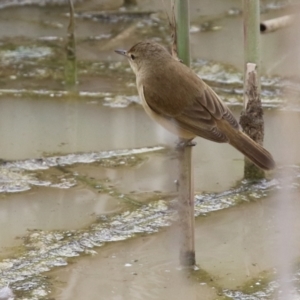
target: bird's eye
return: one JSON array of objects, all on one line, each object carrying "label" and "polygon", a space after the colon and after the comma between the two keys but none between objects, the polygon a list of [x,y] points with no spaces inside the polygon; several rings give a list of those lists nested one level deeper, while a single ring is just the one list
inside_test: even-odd
[{"label": "bird's eye", "polygon": [[133,61],[135,58],[135,57],[132,53],[130,56]]}]

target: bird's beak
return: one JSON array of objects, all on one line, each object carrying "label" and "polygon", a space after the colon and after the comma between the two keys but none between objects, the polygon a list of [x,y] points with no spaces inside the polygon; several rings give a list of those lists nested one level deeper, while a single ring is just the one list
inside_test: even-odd
[{"label": "bird's beak", "polygon": [[127,56],[127,51],[126,50],[118,49],[114,51],[117,52],[115,53],[125,56]]}]

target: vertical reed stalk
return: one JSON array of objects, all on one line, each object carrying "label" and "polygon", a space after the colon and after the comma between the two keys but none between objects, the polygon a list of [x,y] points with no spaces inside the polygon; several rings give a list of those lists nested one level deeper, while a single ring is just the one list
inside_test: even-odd
[{"label": "vertical reed stalk", "polygon": [[[244,70],[246,73],[247,63],[253,63],[256,65],[257,83],[259,88],[258,92],[260,93],[260,79],[261,59],[260,54],[261,50],[260,41],[260,15],[259,0],[243,0],[243,6],[244,28]],[[244,86],[246,86],[246,80],[244,80]],[[246,97],[244,94],[244,98]]]},{"label": "vertical reed stalk", "polygon": [[73,4],[72,0],[69,0],[70,15],[70,19],[68,29],[68,35],[66,47],[66,54],[65,75],[65,81],[66,85],[69,90],[74,90],[76,86],[77,82],[77,69],[76,48],[75,35],[74,30],[75,32],[74,10]]},{"label": "vertical reed stalk", "polygon": [[[261,49],[260,44],[260,15],[259,0],[243,0],[244,26],[244,110],[241,117],[240,122],[244,132],[250,136],[254,140],[262,145],[264,134],[264,129],[263,112],[260,97],[260,78],[261,62],[260,53]],[[263,171],[256,166],[251,162],[245,158],[244,177],[246,179],[252,180],[264,178],[265,175]]]},{"label": "vertical reed stalk", "polygon": [[[196,262],[195,257],[195,231],[194,208],[193,172],[192,163],[192,146],[186,141],[188,140],[179,139],[178,155],[179,165],[179,177],[178,210],[180,229],[180,262],[182,266],[189,267],[194,266]],[[177,51],[178,56],[186,65],[190,65],[189,31],[189,0],[175,0],[176,20],[176,35],[174,38],[177,42]]]},{"label": "vertical reed stalk", "polygon": [[176,14],[176,20],[177,42],[177,46],[178,56],[183,62],[185,64],[190,67],[190,52],[189,29],[190,25],[189,14],[189,0],[176,0],[175,2]]}]

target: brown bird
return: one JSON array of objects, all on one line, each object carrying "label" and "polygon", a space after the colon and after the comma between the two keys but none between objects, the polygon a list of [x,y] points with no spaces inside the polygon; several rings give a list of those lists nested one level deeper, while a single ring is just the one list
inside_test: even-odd
[{"label": "brown bird", "polygon": [[168,130],[180,137],[187,140],[191,140],[197,136],[199,136],[214,142],[223,143],[227,142],[241,152],[259,167],[265,170],[270,170],[275,167],[275,163],[270,153],[242,132],[237,121],[230,110],[214,91],[188,67],[173,57],[163,46],[151,41],[144,41],[134,45],[129,51],[121,50],[115,50],[116,53],[126,56],[136,76],[137,89],[144,108],[146,112],[150,117]]}]

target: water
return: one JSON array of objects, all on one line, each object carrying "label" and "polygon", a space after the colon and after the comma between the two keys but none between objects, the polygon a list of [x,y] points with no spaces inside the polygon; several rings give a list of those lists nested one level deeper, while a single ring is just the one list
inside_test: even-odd
[{"label": "water", "polygon": [[[295,75],[298,71],[297,56],[297,44],[290,48],[278,47],[278,42],[287,34],[285,30],[263,36],[263,99],[265,110],[265,145],[272,153],[279,166],[278,174],[269,174],[267,180],[253,185],[240,181],[243,174],[243,157],[228,145],[221,145],[198,139],[193,155],[196,198],[196,256],[200,269],[189,272],[178,267],[178,236],[175,227],[169,225],[177,222],[175,213],[177,168],[176,156],[173,150],[176,139],[149,119],[139,104],[133,75],[126,61],[113,53],[113,49],[132,46],[136,41],[153,36],[166,46],[170,41],[164,15],[156,12],[161,6],[161,1],[146,1],[140,4],[139,9],[147,12],[142,14],[115,12],[104,17],[96,12],[107,2],[85,1],[77,5],[76,29],[78,64],[78,88],[70,94],[66,90],[64,74],[66,34],[68,22],[68,7],[17,6],[0,10],[0,159],[0,232],[0,289],[9,284],[18,299],[170,299],[272,299],[297,295],[299,287],[299,232],[298,210],[300,145],[295,128],[299,128],[299,84]],[[239,1],[191,2],[193,31],[191,35],[193,68],[223,96],[238,118],[241,108],[242,82],[242,28]],[[265,19],[282,13],[269,1],[264,1]],[[119,1],[111,1],[108,8],[115,9]],[[292,27],[289,31],[291,37],[296,35]]]}]

